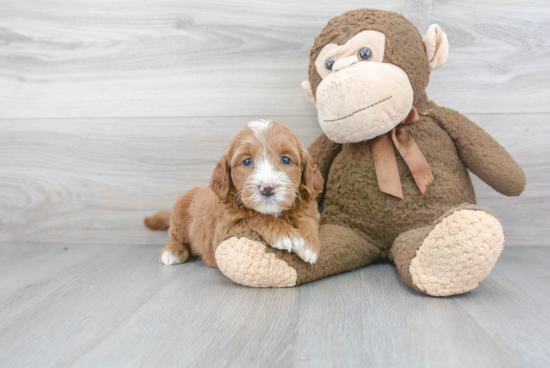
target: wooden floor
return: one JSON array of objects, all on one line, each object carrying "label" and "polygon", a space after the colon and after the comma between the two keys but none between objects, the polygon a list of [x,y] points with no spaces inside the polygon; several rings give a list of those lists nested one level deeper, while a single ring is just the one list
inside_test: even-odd
[{"label": "wooden floor", "polygon": [[472,292],[449,298],[433,298],[418,294],[405,285],[391,264],[379,264],[291,289],[256,289],[239,286],[227,279],[216,269],[208,268],[196,259],[180,266],[162,266],[155,261],[161,245],[112,246],[4,244],[0,249],[0,367],[160,367],[180,366],[245,367],[320,367],[546,367],[550,366],[550,247],[522,247],[506,248],[495,268],[485,281]]}]

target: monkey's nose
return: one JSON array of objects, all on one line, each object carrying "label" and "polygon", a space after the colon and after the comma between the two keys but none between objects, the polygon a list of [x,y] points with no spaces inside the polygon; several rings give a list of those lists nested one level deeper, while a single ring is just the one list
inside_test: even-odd
[{"label": "monkey's nose", "polygon": [[359,60],[356,54],[336,61],[333,66],[332,69],[333,72],[343,69],[358,62]]},{"label": "monkey's nose", "polygon": [[275,188],[270,184],[262,184],[260,187],[260,191],[263,196],[268,197],[272,196],[275,192]]}]

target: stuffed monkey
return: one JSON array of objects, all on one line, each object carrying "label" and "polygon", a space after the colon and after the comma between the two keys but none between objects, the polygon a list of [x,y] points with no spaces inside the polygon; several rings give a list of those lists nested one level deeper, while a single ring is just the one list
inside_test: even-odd
[{"label": "stuffed monkey", "polygon": [[319,234],[321,245],[320,257],[315,264],[307,264],[292,253],[272,248],[252,231],[235,234],[220,244],[216,252],[216,260],[221,271],[236,283],[256,287],[290,287],[365,266],[379,259],[388,259],[394,262],[405,283],[419,292],[434,296],[447,296],[471,291],[486,277],[495,264],[502,250],[504,239],[502,227],[496,216],[488,210],[478,206],[468,169],[501,194],[517,197],[524,189],[526,181],[523,171],[504,148],[482,129],[460,113],[429,101],[425,92],[431,71],[446,63],[449,47],[447,37],[438,25],[431,25],[423,39],[415,26],[400,14],[381,10],[361,9],[347,12],[332,19],[315,40],[310,56],[309,81],[301,83],[306,95],[317,107],[319,122],[324,133],[308,148],[325,180],[324,190],[318,199],[322,209]]}]

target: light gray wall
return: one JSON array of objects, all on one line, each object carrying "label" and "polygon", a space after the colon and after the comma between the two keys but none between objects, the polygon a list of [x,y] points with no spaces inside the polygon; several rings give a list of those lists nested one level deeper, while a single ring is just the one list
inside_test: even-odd
[{"label": "light gray wall", "polygon": [[403,13],[424,33],[430,24],[437,23],[447,32],[451,48],[448,63],[433,73],[427,94],[440,105],[459,110],[483,127],[508,149],[525,170],[528,181],[526,192],[519,198],[505,198],[474,178],[480,204],[493,210],[503,220],[508,246],[549,245],[550,209],[550,3],[544,0],[528,1],[330,1],[326,0],[262,2],[258,1],[106,0],[5,0],[0,3],[0,242],[101,243],[164,243],[167,234],[145,231],[141,218],[160,209],[170,209],[177,196],[193,185],[206,184],[221,150],[245,123],[259,117],[275,119],[290,126],[307,145],[320,134],[313,106],[304,97],[299,83],[306,79],[309,51],[314,38],[331,17],[358,7],[376,7]]}]

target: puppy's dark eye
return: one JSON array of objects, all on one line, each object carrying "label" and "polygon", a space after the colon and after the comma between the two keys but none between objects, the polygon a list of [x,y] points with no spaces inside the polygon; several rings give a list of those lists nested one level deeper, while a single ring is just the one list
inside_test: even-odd
[{"label": "puppy's dark eye", "polygon": [[289,158],[285,156],[284,155],[281,159],[282,164],[286,165],[290,165],[292,162],[293,161]]},{"label": "puppy's dark eye", "polygon": [[334,60],[330,59],[328,59],[327,61],[326,59],[325,65],[328,70],[332,71],[333,66],[334,64]]},{"label": "puppy's dark eye", "polygon": [[244,160],[243,163],[244,166],[248,166],[252,165],[253,162],[251,158],[248,158]]},{"label": "puppy's dark eye", "polygon": [[358,58],[363,61],[367,61],[371,59],[372,57],[372,52],[369,48],[365,47],[365,48],[360,49],[358,53]]}]

